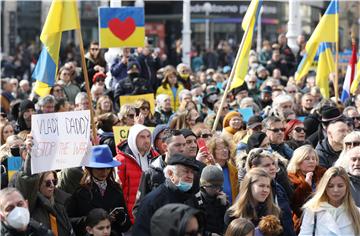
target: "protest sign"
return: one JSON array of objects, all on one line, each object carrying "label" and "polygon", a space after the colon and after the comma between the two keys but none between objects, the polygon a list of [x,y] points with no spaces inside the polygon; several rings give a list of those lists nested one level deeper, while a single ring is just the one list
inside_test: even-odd
[{"label": "protest sign", "polygon": [[240,108],[238,111],[242,114],[243,118],[244,121],[247,122],[248,122],[249,119],[252,115],[253,117],[253,110],[250,106],[250,108],[248,107],[246,108]]},{"label": "protest sign", "polygon": [[119,100],[120,104],[120,106],[126,104],[133,104],[139,99],[143,99],[149,102],[150,104],[150,110],[152,114],[154,114],[155,108],[155,102],[154,95],[153,93],[150,93],[146,94],[138,95],[120,96]]},{"label": "protest sign", "polygon": [[[116,145],[117,145],[121,142],[127,139],[128,137],[130,126],[113,126],[114,137]],[[154,127],[148,127],[148,129],[152,132],[154,131]]]},{"label": "protest sign", "polygon": [[53,170],[81,166],[87,164],[91,151],[91,147],[90,136],[91,132],[90,125],[90,110],[81,111],[41,114],[32,116],[32,127],[31,131],[33,138],[33,146],[31,152],[31,170],[33,174]]},{"label": "protest sign", "polygon": [[145,31],[144,8],[138,7],[122,7],[118,8],[112,7],[100,7],[99,10],[99,38],[101,48],[124,47],[143,47],[145,42]]},{"label": "protest sign", "polygon": [[12,156],[7,158],[7,163],[8,169],[7,167],[8,173],[8,179],[10,182],[11,177],[21,168],[22,164],[22,158],[19,156]]}]

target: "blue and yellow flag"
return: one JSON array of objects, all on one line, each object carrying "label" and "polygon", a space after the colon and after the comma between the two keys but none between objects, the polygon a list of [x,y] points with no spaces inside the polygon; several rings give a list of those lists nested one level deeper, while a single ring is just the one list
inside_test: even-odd
[{"label": "blue and yellow flag", "polygon": [[318,64],[316,76],[316,84],[319,88],[321,93],[324,98],[329,99],[330,95],[329,90],[329,74],[335,72],[335,66],[332,53],[331,51],[331,47],[330,43],[321,43],[319,48],[318,51],[319,58],[318,60]]},{"label": "blue and yellow flag", "polygon": [[36,80],[34,91],[41,97],[49,94],[51,88],[55,83],[56,73],[58,68],[59,54],[62,32],[68,30],[79,29],[80,27],[76,0],[53,0],[40,37],[42,44],[42,50],[39,58],[31,78]]},{"label": "blue and yellow flag", "polygon": [[338,0],[332,0],[329,5],[324,15],[321,19],[310,38],[306,44],[306,53],[298,67],[294,78],[298,81],[302,78],[307,74],[316,54],[317,50],[319,47],[321,42],[338,42],[338,11],[339,13],[338,4]]},{"label": "blue and yellow flag", "polygon": [[144,12],[144,8],[136,7],[126,7],[116,8],[100,7],[99,10],[99,42],[101,48],[124,47],[143,47],[145,42]]},{"label": "blue and yellow flag", "polygon": [[240,86],[244,83],[245,77],[248,71],[248,67],[249,55],[252,44],[252,40],[255,26],[257,17],[262,4],[262,0],[252,0],[246,13],[243,20],[242,25],[243,30],[249,31],[243,35],[246,36],[242,50],[240,53],[235,69],[235,73],[234,78],[231,85],[230,90]]}]

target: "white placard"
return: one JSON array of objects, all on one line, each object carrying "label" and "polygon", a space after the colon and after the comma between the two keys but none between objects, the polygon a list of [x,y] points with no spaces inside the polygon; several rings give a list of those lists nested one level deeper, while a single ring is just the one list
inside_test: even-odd
[{"label": "white placard", "polygon": [[33,139],[33,146],[31,152],[31,170],[33,174],[47,171],[81,166],[88,162],[91,152],[91,148],[90,135],[91,131],[90,126],[90,110],[81,111],[65,112],[44,114],[32,115],[32,127],[31,132]]}]

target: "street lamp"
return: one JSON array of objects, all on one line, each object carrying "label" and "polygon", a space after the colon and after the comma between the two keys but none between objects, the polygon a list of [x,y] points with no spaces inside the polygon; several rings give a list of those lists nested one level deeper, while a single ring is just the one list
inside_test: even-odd
[{"label": "street lamp", "polygon": [[209,15],[212,9],[212,7],[211,3],[207,2],[205,3],[204,3],[203,7],[205,11],[206,15],[205,28],[205,47],[207,50],[210,46],[209,33]]}]

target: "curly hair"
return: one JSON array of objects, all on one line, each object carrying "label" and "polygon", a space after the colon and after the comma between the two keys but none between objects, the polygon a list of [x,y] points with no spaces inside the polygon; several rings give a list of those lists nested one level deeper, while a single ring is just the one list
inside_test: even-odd
[{"label": "curly hair", "polygon": [[272,215],[268,215],[263,217],[262,217],[258,225],[259,230],[263,233],[264,236],[276,236],[280,235],[283,231],[283,228],[280,221],[277,216]]}]

